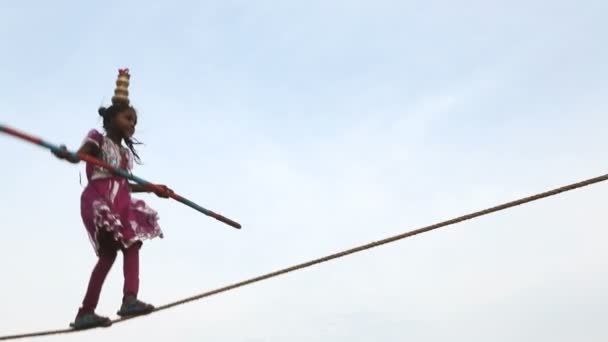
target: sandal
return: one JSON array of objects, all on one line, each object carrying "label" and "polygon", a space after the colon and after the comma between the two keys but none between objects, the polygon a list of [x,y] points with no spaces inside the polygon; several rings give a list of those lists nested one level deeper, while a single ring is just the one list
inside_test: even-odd
[{"label": "sandal", "polygon": [[142,315],[151,313],[155,308],[153,305],[143,302],[135,298],[131,298],[131,299],[124,302],[121,307],[117,314],[122,317],[128,317]]},{"label": "sandal", "polygon": [[70,323],[70,327],[77,330],[93,328],[98,327],[108,327],[112,325],[112,321],[106,317],[100,316],[94,313],[89,313],[76,318],[74,322]]}]

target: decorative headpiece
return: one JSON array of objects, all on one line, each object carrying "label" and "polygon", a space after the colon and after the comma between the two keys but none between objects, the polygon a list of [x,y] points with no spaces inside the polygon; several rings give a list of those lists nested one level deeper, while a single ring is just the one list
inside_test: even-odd
[{"label": "decorative headpiece", "polygon": [[114,105],[119,104],[129,105],[130,101],[129,100],[129,94],[128,89],[130,77],[129,69],[119,69],[118,77],[116,83],[116,87],[114,91],[114,95],[112,98],[112,102]]}]

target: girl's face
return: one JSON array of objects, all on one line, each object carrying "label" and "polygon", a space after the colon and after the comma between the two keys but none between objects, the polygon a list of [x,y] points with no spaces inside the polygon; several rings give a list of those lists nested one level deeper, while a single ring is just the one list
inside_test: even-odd
[{"label": "girl's face", "polygon": [[137,117],[136,113],[132,110],[126,110],[118,113],[113,121],[115,129],[120,133],[122,137],[126,138],[130,138],[134,135],[135,131],[135,127],[137,123]]}]

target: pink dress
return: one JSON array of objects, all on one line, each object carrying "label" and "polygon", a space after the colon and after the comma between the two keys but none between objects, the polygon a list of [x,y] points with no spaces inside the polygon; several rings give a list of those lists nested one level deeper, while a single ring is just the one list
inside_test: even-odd
[{"label": "pink dress", "polygon": [[[96,254],[99,254],[100,244],[99,234],[104,231],[110,233],[115,241],[126,249],[136,242],[157,237],[163,238],[163,234],[158,223],[158,214],[143,201],[132,198],[127,179],[112,174],[104,169],[86,162],[86,172],[88,183],[81,196],[81,216]],[[111,140],[96,130],[90,130],[84,142],[90,142],[100,147],[99,159],[111,165],[130,172],[133,166],[133,157],[131,151],[126,147],[117,145]]]}]

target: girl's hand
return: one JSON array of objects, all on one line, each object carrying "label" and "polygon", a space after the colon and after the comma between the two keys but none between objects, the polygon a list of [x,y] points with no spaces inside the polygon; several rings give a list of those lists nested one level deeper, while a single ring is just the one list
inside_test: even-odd
[{"label": "girl's hand", "polygon": [[52,152],[57,158],[62,160],[67,158],[68,156],[67,148],[65,145],[61,145],[60,148],[61,149],[60,151],[52,150]]},{"label": "girl's hand", "polygon": [[164,198],[168,198],[173,194],[174,194],[173,190],[164,185],[156,185],[156,189],[155,187],[154,192],[158,197]]}]

